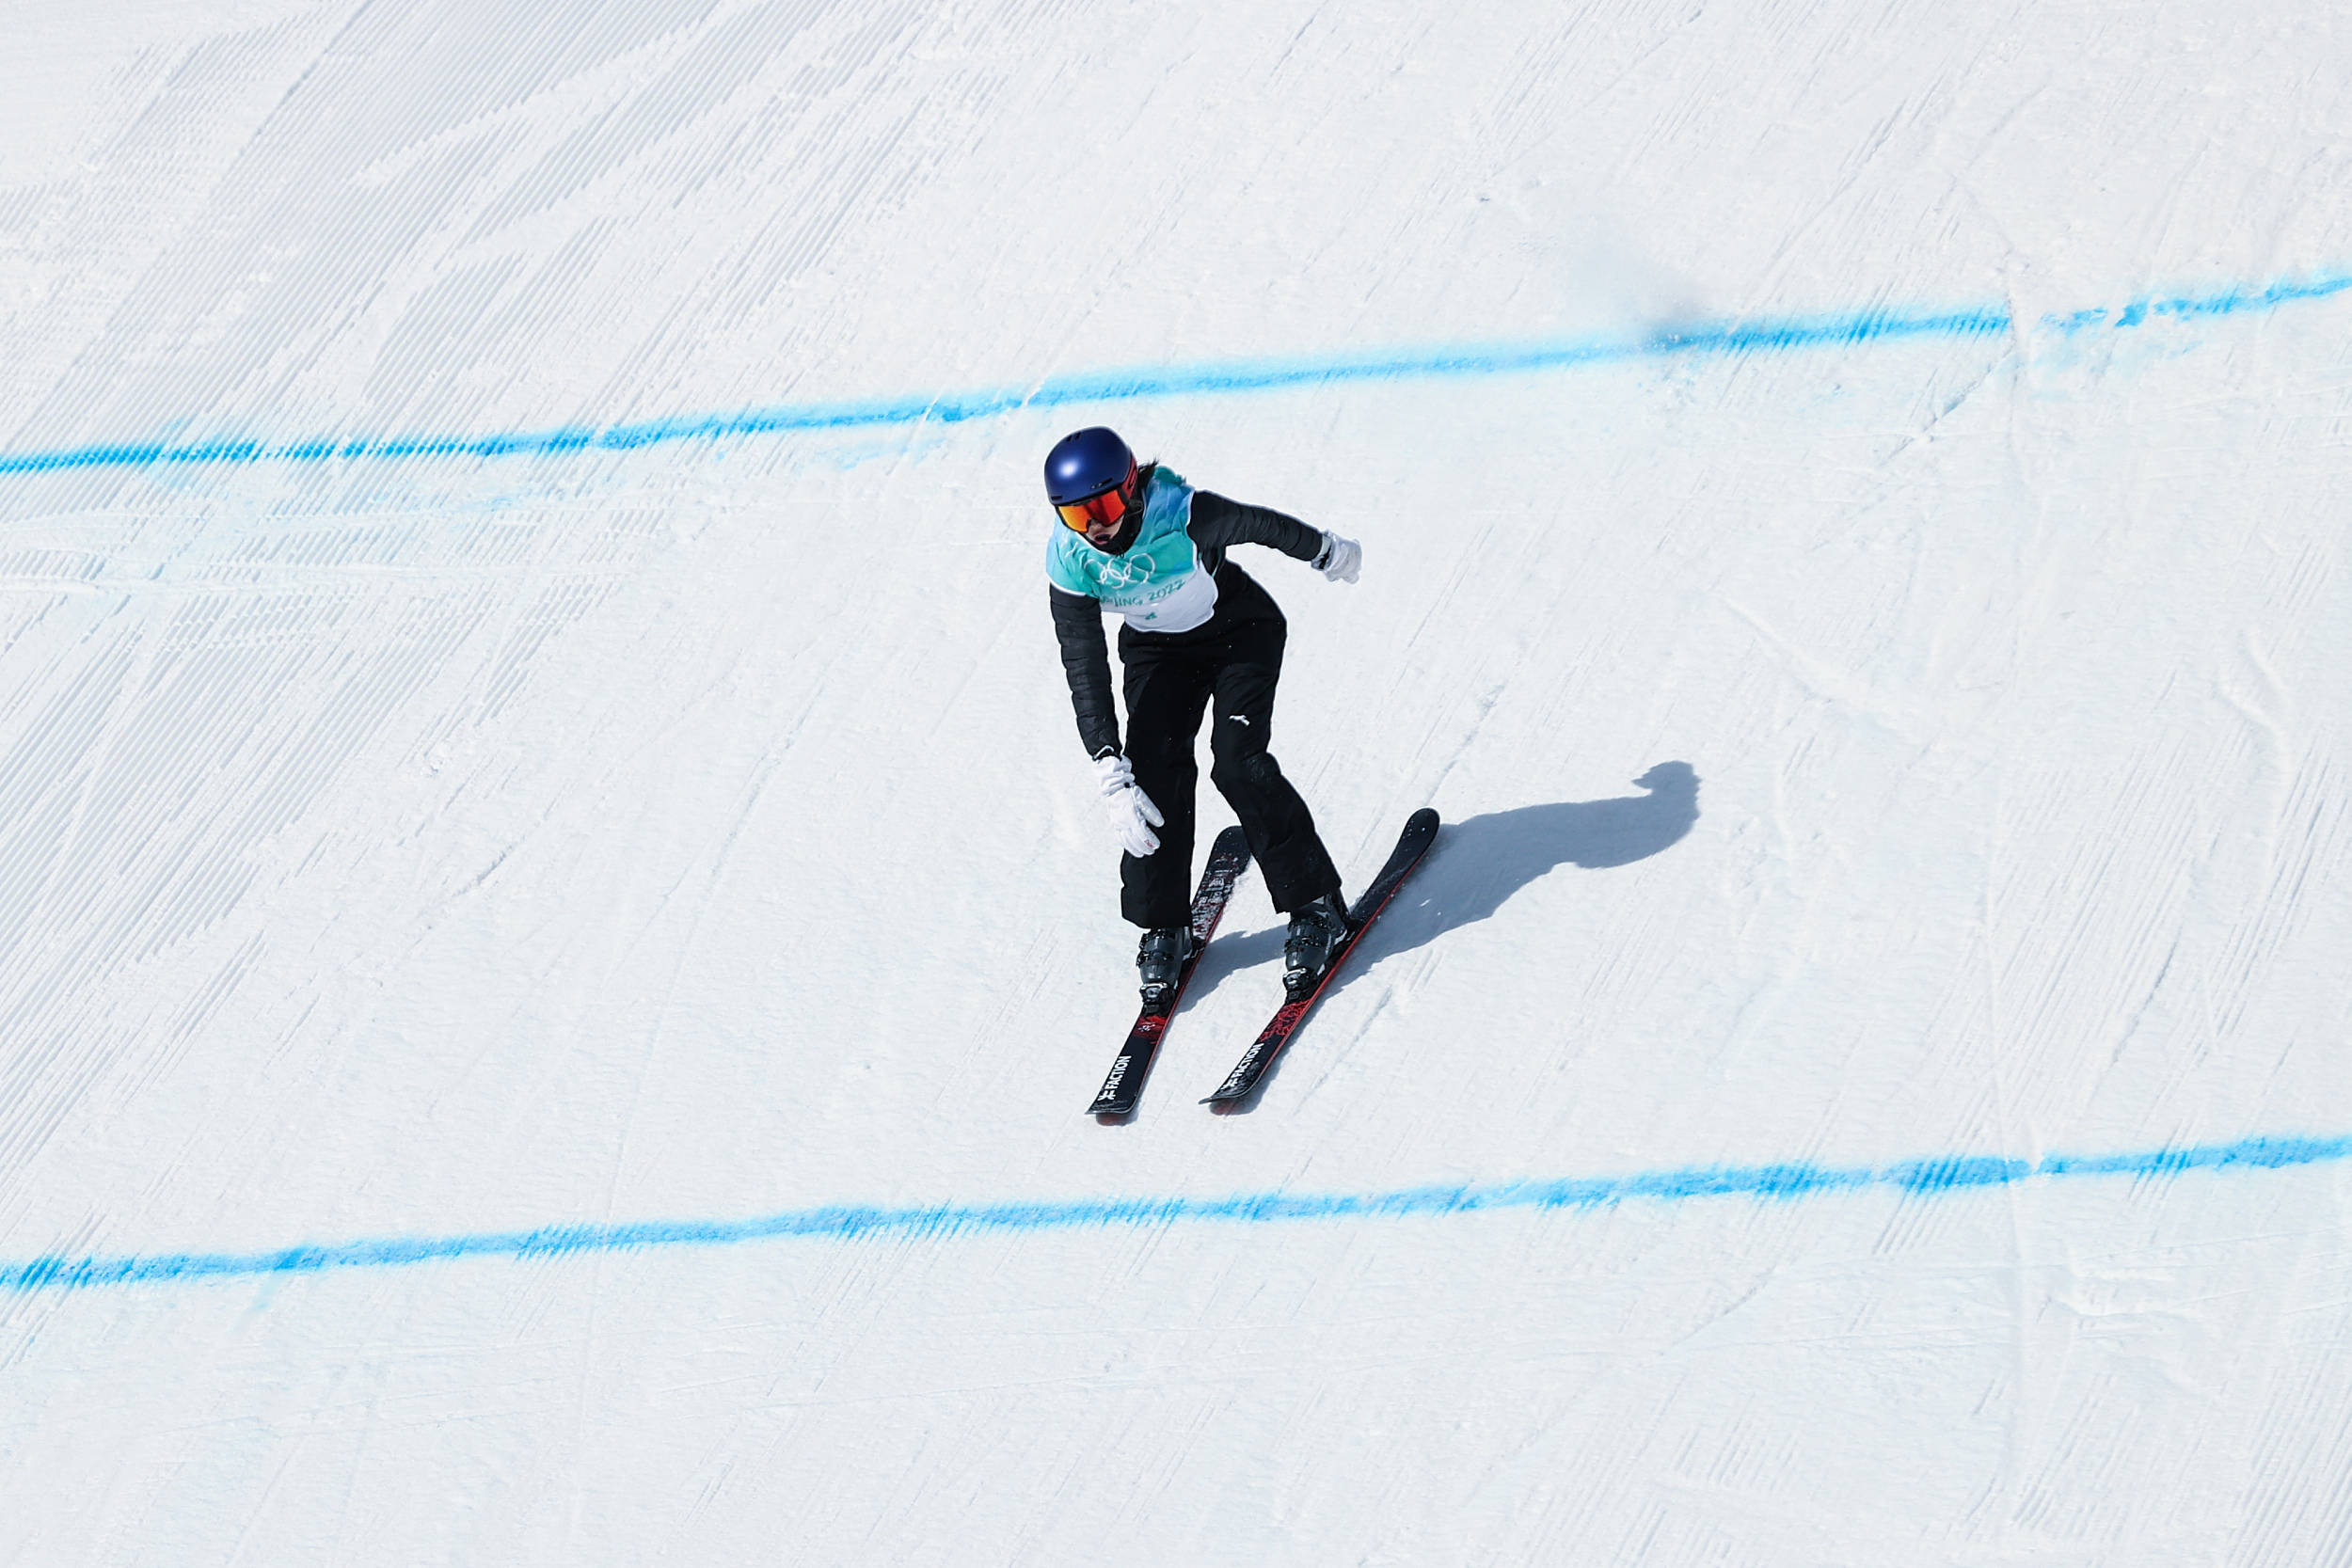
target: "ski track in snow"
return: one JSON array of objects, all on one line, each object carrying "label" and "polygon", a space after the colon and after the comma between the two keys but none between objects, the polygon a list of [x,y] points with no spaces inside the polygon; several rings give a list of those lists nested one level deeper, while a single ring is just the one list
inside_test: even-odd
[{"label": "ski track in snow", "polygon": [[[33,2],[10,18],[24,81],[0,107],[0,1561],[1644,1562],[2328,1563],[2352,1553],[2352,1168],[2346,516],[2352,22],[2321,6],[1534,8],[825,4],[825,0]],[[1359,586],[1252,560],[1293,625],[1276,745],[1355,887],[1419,804],[1447,832],[1243,1117],[1197,1108],[1271,1007],[1280,923],[1247,879],[1127,1128],[1081,1116],[1132,1009],[1130,946],[1042,612],[1036,461],[1063,428],[1101,419],[1200,483],[1362,538]]]}]

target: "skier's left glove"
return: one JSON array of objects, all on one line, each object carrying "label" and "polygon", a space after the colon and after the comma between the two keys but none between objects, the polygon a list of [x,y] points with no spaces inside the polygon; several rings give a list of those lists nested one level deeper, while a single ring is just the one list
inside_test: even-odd
[{"label": "skier's left glove", "polygon": [[1310,564],[1328,579],[1337,582],[1353,583],[1358,580],[1361,561],[1361,547],[1357,542],[1327,531],[1323,549]]},{"label": "skier's left glove", "polygon": [[1152,828],[1164,825],[1164,816],[1134,780],[1130,761],[1117,752],[1107,751],[1094,761],[1105,808],[1114,834],[1126,853],[1139,859],[1154,853],[1160,846]]}]

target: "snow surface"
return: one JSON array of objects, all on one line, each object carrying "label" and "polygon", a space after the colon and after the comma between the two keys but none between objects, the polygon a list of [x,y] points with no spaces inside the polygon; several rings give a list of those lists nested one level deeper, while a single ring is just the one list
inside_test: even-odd
[{"label": "snow surface", "polygon": [[[0,1550],[8,1563],[1021,1563],[2265,1564],[2352,1562],[2352,1077],[2346,1074],[2352,600],[2352,15],[2325,4],[1196,6],[687,0],[15,0],[0,142]],[[1280,924],[1248,880],[1128,1127],[1082,1116],[1132,1010],[1131,942],[1044,617],[1038,460],[1062,430],[1107,419],[1200,483],[1361,538],[1359,587],[1253,558],[1294,627],[1276,747],[1356,886],[1414,805],[1435,804],[1446,836],[1246,1117],[1198,1107],[1273,1004]]]}]

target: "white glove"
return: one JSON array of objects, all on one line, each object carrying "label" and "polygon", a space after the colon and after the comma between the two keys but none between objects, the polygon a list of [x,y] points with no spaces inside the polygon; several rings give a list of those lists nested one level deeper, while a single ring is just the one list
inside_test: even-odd
[{"label": "white glove", "polygon": [[1361,547],[1357,542],[1327,531],[1323,549],[1311,564],[1330,581],[1351,583],[1357,582],[1361,562]]},{"label": "white glove", "polygon": [[1117,752],[1108,752],[1095,761],[1105,811],[1111,820],[1113,834],[1127,854],[1139,858],[1151,855],[1160,847],[1157,835],[1151,830],[1165,823],[1161,812],[1136,784],[1129,760]]}]

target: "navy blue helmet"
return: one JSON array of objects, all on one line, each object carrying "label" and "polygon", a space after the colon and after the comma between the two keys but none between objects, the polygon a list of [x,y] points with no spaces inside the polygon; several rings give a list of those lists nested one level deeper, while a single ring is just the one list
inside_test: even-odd
[{"label": "navy blue helmet", "polygon": [[1057,507],[1073,504],[1124,484],[1136,471],[1136,460],[1127,443],[1115,432],[1105,427],[1090,427],[1065,436],[1050,450],[1043,468],[1049,501]]}]

